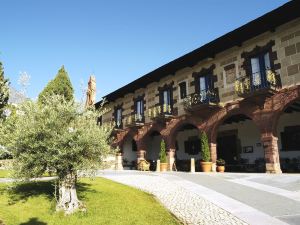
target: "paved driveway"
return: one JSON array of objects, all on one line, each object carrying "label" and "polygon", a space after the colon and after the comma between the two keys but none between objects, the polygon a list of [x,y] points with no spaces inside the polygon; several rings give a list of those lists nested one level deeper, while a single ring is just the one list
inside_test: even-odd
[{"label": "paved driveway", "polygon": [[[102,176],[122,183],[136,187],[149,192],[157,196],[162,202],[167,207],[176,215],[188,224],[242,224],[243,222],[254,225],[265,224],[300,224],[300,175],[278,175],[266,174],[208,173],[194,173],[196,174],[178,172],[166,173],[139,172],[135,171],[112,172],[104,171]],[[184,201],[176,198],[178,191],[172,191],[166,192],[164,186],[171,190],[175,187],[183,191],[180,195],[192,195],[186,198],[190,201]],[[192,211],[202,213],[202,217],[197,213],[199,220],[189,221],[188,217],[185,221],[182,217],[194,215]],[[164,201],[172,201],[171,207],[164,203]],[[222,219],[215,214],[220,214],[221,211]],[[205,205],[207,210],[203,210],[203,204]],[[163,188],[159,183],[164,182]],[[163,197],[159,194],[163,192]],[[184,205],[179,203],[184,202]],[[174,206],[176,209],[174,213]]]}]

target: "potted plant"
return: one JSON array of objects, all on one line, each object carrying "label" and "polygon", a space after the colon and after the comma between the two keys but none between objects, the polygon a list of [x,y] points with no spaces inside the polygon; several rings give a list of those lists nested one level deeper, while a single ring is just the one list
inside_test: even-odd
[{"label": "potted plant", "polygon": [[207,134],[205,132],[201,132],[200,136],[201,144],[201,151],[202,159],[200,163],[201,168],[203,172],[211,172],[212,168],[212,165],[210,152],[209,147]]},{"label": "potted plant", "polygon": [[159,156],[160,160],[160,171],[163,172],[167,171],[168,167],[167,159],[166,150],[166,145],[164,140],[161,141],[160,150]]},{"label": "potted plant", "polygon": [[216,161],[217,167],[217,172],[221,172],[221,173],[225,172],[225,160],[221,159],[219,159]]}]

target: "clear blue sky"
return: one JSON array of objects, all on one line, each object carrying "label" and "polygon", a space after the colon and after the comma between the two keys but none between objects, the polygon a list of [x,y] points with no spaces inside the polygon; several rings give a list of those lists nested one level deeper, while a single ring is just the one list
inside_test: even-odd
[{"label": "clear blue sky", "polygon": [[105,95],[164,64],[242,25],[287,2],[287,0],[253,0],[249,1],[235,0],[125,0],[46,0],[0,0],[0,60],[4,64],[6,76],[11,80],[12,86],[18,88],[17,82],[20,71],[25,71],[32,76],[28,93],[29,97],[35,98],[44,87],[56,74],[61,65],[65,65],[75,89],[77,99],[81,99],[80,83],[82,79],[86,85],[90,73],[94,73],[97,81],[97,99]]}]

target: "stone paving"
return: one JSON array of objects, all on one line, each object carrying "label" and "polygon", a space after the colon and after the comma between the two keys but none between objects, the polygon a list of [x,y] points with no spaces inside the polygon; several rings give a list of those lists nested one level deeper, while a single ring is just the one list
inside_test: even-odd
[{"label": "stone paving", "polygon": [[108,178],[117,182],[135,187],[154,195],[167,208],[181,221],[185,224],[210,224],[208,225],[216,224],[220,225],[225,224],[247,224],[235,216],[201,197],[198,195],[160,176],[153,175],[112,173],[107,173],[102,175],[102,177]]}]

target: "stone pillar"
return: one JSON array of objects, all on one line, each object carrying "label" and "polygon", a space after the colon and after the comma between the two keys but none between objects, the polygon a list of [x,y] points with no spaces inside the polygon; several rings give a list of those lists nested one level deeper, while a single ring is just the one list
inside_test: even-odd
[{"label": "stone pillar", "polygon": [[264,150],[266,165],[266,173],[282,173],[280,165],[279,155],[278,146],[278,138],[276,137],[271,133],[262,133],[261,139]]},{"label": "stone pillar", "polygon": [[175,152],[176,150],[171,148],[167,153],[167,154],[168,170],[171,171],[173,171],[173,166],[175,162]]},{"label": "stone pillar", "polygon": [[217,152],[217,144],[215,143],[209,143],[210,152],[211,154],[212,168],[212,172],[216,172],[216,168]]},{"label": "stone pillar", "polygon": [[145,159],[146,151],[144,150],[138,150],[137,153],[137,163],[141,162],[140,161]]},{"label": "stone pillar", "polygon": [[156,172],[160,172],[160,160],[157,160],[156,171]]},{"label": "stone pillar", "polygon": [[143,141],[141,140],[137,141],[136,140],[137,146],[137,165],[140,161],[141,160],[145,160],[146,152],[146,147]]},{"label": "stone pillar", "polygon": [[195,173],[195,159],[193,158],[191,158],[191,166],[190,171],[191,173]]},{"label": "stone pillar", "polygon": [[116,156],[115,170],[123,170],[123,164],[122,166],[123,161],[123,157],[121,153],[117,153]]}]

